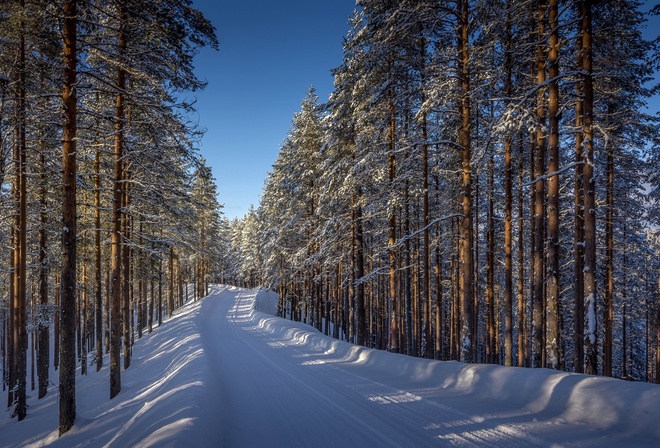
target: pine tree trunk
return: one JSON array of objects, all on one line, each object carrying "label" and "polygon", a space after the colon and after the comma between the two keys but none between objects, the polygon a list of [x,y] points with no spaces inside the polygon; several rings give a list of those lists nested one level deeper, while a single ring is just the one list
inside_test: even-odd
[{"label": "pine tree trunk", "polygon": [[[581,374],[584,370],[584,244],[584,206],[583,165],[583,132],[576,132],[575,161],[576,165],[574,179],[574,211],[575,215],[573,248],[574,254],[574,360],[574,372]],[[579,79],[576,85],[576,101],[575,105],[576,127],[580,131],[583,126],[583,85]],[[578,19],[576,44],[577,50],[577,68],[582,69],[582,22]],[[581,1],[578,5],[578,15],[582,14]]]},{"label": "pine tree trunk", "polygon": [[366,345],[367,340],[366,333],[365,285],[363,280],[364,274],[364,255],[363,226],[362,219],[361,188],[359,187],[356,195],[353,200],[354,252],[355,280],[355,300],[357,332],[356,344],[362,346]]},{"label": "pine tree trunk", "polygon": [[518,359],[517,365],[523,368],[526,364],[526,321],[526,312],[524,296],[524,208],[523,185],[523,179],[524,171],[523,167],[524,151],[524,141],[521,134],[519,148],[518,175],[518,190],[517,194],[518,198],[517,210],[518,216],[518,274],[517,283],[518,289],[517,293],[518,317],[517,327],[518,333],[517,341],[518,345],[518,349],[517,353]]},{"label": "pine tree trunk", "polygon": [[460,271],[459,279],[460,305],[460,344],[461,361],[468,362],[476,362],[476,327],[474,323],[474,274],[473,251],[474,246],[472,188],[471,149],[471,127],[470,123],[471,113],[470,95],[469,44],[469,0],[459,0],[458,54],[460,86],[460,97],[459,101],[460,121],[459,135],[461,179],[461,204],[462,216],[459,231],[460,239],[459,243]]},{"label": "pine tree trunk", "polygon": [[[26,111],[26,66],[25,23],[21,20],[18,69],[17,74],[17,120],[15,146],[15,163],[16,167],[15,176],[17,206],[16,223],[16,239],[17,245],[14,252],[14,263],[15,291],[14,296],[15,322],[13,342],[14,346],[15,381],[12,387],[16,387],[14,415],[21,421],[27,416],[27,351],[28,347],[27,324],[27,287],[26,283],[27,247],[27,204],[26,200],[27,192],[27,172]],[[21,8],[25,11],[25,1],[21,0]]]},{"label": "pine tree trunk", "polygon": [[613,308],[614,286],[614,164],[613,149],[609,148],[607,156],[607,191],[606,195],[607,209],[607,216],[605,224],[606,254],[606,266],[605,291],[603,302],[603,323],[604,329],[603,352],[603,376],[612,376],[612,370]]},{"label": "pine tree trunk", "polygon": [[95,229],[94,233],[95,255],[95,329],[96,351],[96,371],[100,371],[103,365],[103,322],[102,283],[102,262],[101,239],[101,212],[100,191],[101,187],[100,168],[100,150],[97,148],[95,155],[94,169],[95,169],[94,187],[95,191],[94,197],[95,213]]},{"label": "pine tree trunk", "polygon": [[111,238],[110,296],[111,309],[110,342],[110,399],[114,398],[121,390],[122,301],[122,210],[124,190],[123,175],[124,123],[124,92],[126,85],[126,73],[121,66],[126,48],[126,38],[125,34],[126,20],[126,12],[123,6],[120,10],[120,26],[117,53],[119,68],[117,75],[117,90],[115,109],[114,170],[112,233]]},{"label": "pine tree trunk", "polygon": [[545,69],[546,60],[544,39],[545,35],[545,20],[546,0],[540,0],[537,7],[536,23],[537,27],[537,56],[536,61],[538,90],[537,95],[536,113],[537,127],[534,148],[534,182],[533,186],[534,202],[533,214],[534,219],[533,272],[532,300],[533,326],[532,367],[537,368],[542,367],[542,362],[544,347],[544,268],[543,264],[544,254],[544,191],[545,183],[543,179],[545,172],[546,122],[545,93],[543,86],[546,82]]},{"label": "pine tree trunk", "polygon": [[48,190],[45,151],[42,144],[42,150],[40,158],[41,177],[40,206],[39,251],[39,310],[37,363],[38,377],[39,381],[38,394],[38,398],[42,398],[46,396],[49,382],[50,336],[48,305],[48,268],[47,251],[48,241],[46,228],[48,219],[47,208],[47,194]]},{"label": "pine tree trunk", "polygon": [[548,266],[547,293],[547,331],[546,342],[547,366],[552,369],[559,369],[561,364],[561,357],[559,341],[559,304],[560,298],[559,267],[559,194],[560,190],[559,175],[559,159],[560,155],[559,146],[559,56],[558,7],[557,0],[548,0],[550,34],[548,58],[550,82],[548,86],[549,100],[548,168],[548,205],[547,209],[548,223],[548,247],[547,262]]},{"label": "pine tree trunk", "polygon": [[[388,338],[389,346],[389,350],[397,354],[400,351],[399,342],[399,320],[396,281],[396,251],[394,247],[396,240],[396,214],[394,205],[395,201],[392,200],[388,210],[388,234],[389,256],[389,294],[388,303],[389,325],[389,334]],[[395,140],[396,120],[393,98],[388,105],[389,120],[388,131],[388,190],[391,199],[394,195],[394,183],[396,176]],[[392,62],[390,59],[390,71],[392,71]],[[389,95],[394,96],[393,91]]]},{"label": "pine tree trunk", "polygon": [[[511,134],[506,134],[505,139],[505,209],[504,232],[505,272],[505,290],[504,294],[505,316],[505,328],[504,343],[505,353],[504,360],[505,366],[513,366],[513,275],[512,252],[512,209],[513,205],[512,178],[512,149]],[[508,109],[512,92],[512,57],[511,16],[512,0],[507,0],[507,14],[505,28],[505,70],[506,74],[505,95],[505,105]],[[522,230],[518,237],[522,239]]]},{"label": "pine tree trunk", "polygon": [[124,160],[122,170],[122,190],[123,210],[124,210],[122,223],[123,229],[123,247],[121,253],[121,259],[122,267],[120,271],[122,279],[121,284],[122,290],[122,302],[123,340],[124,360],[123,364],[124,370],[128,369],[131,364],[132,338],[133,333],[132,292],[132,279],[131,264],[132,250],[128,243],[131,237],[131,216],[129,212],[130,202],[129,188],[131,175],[124,148],[122,152]]},{"label": "pine tree trunk", "polygon": [[583,33],[582,48],[583,52],[582,65],[584,95],[583,112],[584,165],[583,170],[584,202],[584,272],[585,318],[586,330],[585,339],[585,374],[597,374],[596,315],[597,290],[596,285],[596,213],[595,193],[593,131],[593,105],[594,101],[592,71],[592,47],[591,0],[581,0],[582,10],[582,29]]},{"label": "pine tree trunk", "polygon": [[77,108],[76,86],[77,76],[77,0],[65,0],[64,5],[63,49],[64,77],[62,97],[64,108],[64,119],[62,157],[63,176],[62,181],[62,212],[63,216],[60,315],[60,348],[59,413],[59,435],[65,434],[73,425],[76,417],[75,374],[76,367],[75,344],[76,300],[76,154]]}]

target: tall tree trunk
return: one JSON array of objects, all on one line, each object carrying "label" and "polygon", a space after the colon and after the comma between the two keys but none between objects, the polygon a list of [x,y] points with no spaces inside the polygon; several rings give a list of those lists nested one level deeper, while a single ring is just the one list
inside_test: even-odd
[{"label": "tall tree trunk", "polygon": [[[573,248],[574,254],[573,262],[574,266],[574,355],[573,362],[575,373],[582,373],[584,369],[584,214],[583,157],[583,132],[576,132],[575,161],[576,165],[574,177],[574,211],[575,215]],[[575,106],[576,128],[581,131],[583,124],[583,82],[579,79],[576,85],[576,101]],[[580,70],[583,64],[582,39],[582,21],[578,19],[576,44],[577,50],[577,66]],[[581,1],[578,5],[578,15],[582,14]]]},{"label": "tall tree trunk", "polygon": [[63,45],[64,79],[62,96],[64,108],[64,117],[62,159],[63,176],[62,181],[62,212],[63,216],[62,247],[62,263],[60,309],[60,348],[59,411],[59,435],[65,434],[73,425],[76,417],[75,376],[76,365],[75,348],[76,294],[76,180],[77,169],[76,156],[77,108],[76,86],[77,80],[77,0],[65,0],[64,5]]},{"label": "tall tree trunk", "polygon": [[[28,347],[27,326],[27,289],[26,282],[27,242],[27,215],[26,211],[27,177],[26,107],[26,37],[25,22],[21,18],[17,76],[17,117],[15,145],[15,186],[17,214],[15,219],[16,245],[14,251],[14,286],[13,305],[14,309],[13,346],[13,360],[15,364],[15,374],[14,383],[10,386],[15,389],[14,399],[15,403],[14,413],[20,422],[25,418],[27,411],[27,383],[27,351]],[[21,0],[21,8],[25,13],[25,1]]]},{"label": "tall tree trunk", "polygon": [[533,266],[532,293],[533,330],[532,367],[537,368],[542,367],[544,332],[544,265],[543,261],[544,255],[544,188],[545,184],[543,177],[545,173],[546,125],[545,90],[544,85],[546,81],[545,68],[546,61],[545,46],[545,22],[546,0],[539,0],[537,7],[536,25],[537,29],[537,55],[536,60],[537,78],[536,131],[534,149],[534,182],[533,186],[534,198],[534,207],[533,212],[534,224]]},{"label": "tall tree trunk", "polygon": [[96,368],[97,372],[101,370],[103,363],[103,332],[102,287],[102,262],[101,239],[101,212],[100,191],[101,187],[100,168],[100,151],[97,146],[95,154],[95,159],[94,168],[95,172],[94,185],[95,192],[94,196],[95,214],[95,229],[94,233],[95,243],[95,328],[96,350]]},{"label": "tall tree trunk", "polygon": [[48,243],[47,232],[48,213],[47,212],[47,191],[48,193],[46,158],[45,149],[42,144],[42,149],[40,157],[41,180],[40,199],[39,255],[39,303],[38,344],[37,357],[39,385],[38,392],[38,398],[42,398],[46,396],[49,382],[50,335],[48,305],[48,270],[47,247]]},{"label": "tall tree trunk", "polygon": [[[399,343],[399,320],[396,284],[396,251],[395,247],[396,239],[396,216],[395,201],[391,199],[388,212],[388,233],[389,255],[389,297],[388,301],[389,319],[389,350],[397,354],[400,350]],[[395,192],[394,183],[396,176],[395,139],[396,124],[395,109],[393,101],[394,92],[391,92],[388,107],[389,120],[388,129],[388,186],[390,197],[393,199]],[[393,65],[392,58],[390,58],[390,73],[393,69]]]},{"label": "tall tree trunk", "polygon": [[129,188],[131,175],[128,162],[126,160],[126,152],[124,147],[124,159],[122,171],[123,212],[123,248],[121,252],[122,264],[121,275],[123,279],[121,283],[123,289],[122,296],[123,343],[124,355],[124,360],[123,365],[125,370],[129,368],[131,364],[131,355],[133,343],[132,339],[133,335],[133,317],[132,294],[132,276],[131,265],[132,249],[128,243],[131,237],[132,219],[129,212],[130,202]]},{"label": "tall tree trunk", "polygon": [[460,342],[461,360],[465,362],[476,362],[476,343],[477,329],[474,323],[474,273],[473,250],[474,239],[473,228],[472,177],[471,158],[471,131],[470,118],[471,118],[469,54],[469,0],[458,0],[457,4],[459,8],[458,47],[460,94],[459,105],[460,119],[459,138],[461,173],[461,205],[462,215],[459,232],[460,238],[459,246],[460,268],[459,284],[460,296]]},{"label": "tall tree trunk", "polygon": [[[505,316],[505,330],[504,345],[505,351],[504,362],[506,366],[513,366],[513,274],[512,251],[512,209],[513,205],[512,178],[512,147],[511,134],[506,134],[505,139],[505,209],[504,232],[505,272],[505,290],[504,294]],[[512,0],[507,0],[507,12],[505,28],[505,70],[506,74],[505,95],[505,106],[509,108],[512,92],[512,55],[511,16]],[[522,239],[522,231],[519,231],[519,238]]]},{"label": "tall tree trunk", "polygon": [[126,37],[125,33],[126,21],[126,14],[125,7],[120,7],[120,19],[119,38],[117,52],[118,63],[117,84],[117,91],[115,109],[114,166],[113,203],[112,233],[111,240],[110,295],[111,308],[110,345],[110,399],[114,398],[121,390],[122,297],[122,218],[123,192],[125,188],[123,181],[124,117],[124,93],[126,86],[126,73],[122,67],[123,59],[126,49]]},{"label": "tall tree trunk", "polygon": [[[422,277],[423,281],[422,296],[423,303],[422,334],[422,340],[424,345],[430,344],[430,338],[431,318],[433,306],[431,290],[431,267],[430,244],[430,233],[429,224],[430,220],[429,199],[429,188],[428,149],[429,151],[428,138],[427,112],[425,107],[422,112],[421,120],[422,142],[422,178],[423,200],[422,208],[423,244],[423,252],[422,256],[423,272]],[[420,88],[422,106],[426,101],[426,48],[427,44],[426,39],[422,36],[420,44],[420,68],[421,84]],[[423,33],[423,27],[420,21],[420,33]],[[424,352],[421,356],[428,356]]]},{"label": "tall tree trunk", "polygon": [[353,215],[354,237],[353,241],[354,247],[354,270],[356,321],[357,326],[356,339],[357,345],[366,345],[366,328],[365,287],[363,279],[364,275],[364,247],[363,234],[362,211],[361,198],[362,190],[359,186],[357,193],[353,200]]},{"label": "tall tree trunk", "polygon": [[548,59],[550,80],[548,85],[549,99],[548,167],[548,205],[547,209],[548,223],[548,254],[547,307],[547,329],[546,342],[547,364],[549,368],[559,369],[561,364],[561,355],[559,341],[559,307],[560,295],[559,272],[559,190],[559,159],[560,155],[559,146],[559,41],[558,0],[549,0],[548,8],[550,33]]},{"label": "tall tree trunk", "polygon": [[495,303],[495,237],[494,196],[494,153],[491,149],[488,172],[488,181],[489,195],[488,203],[487,266],[487,286],[486,290],[487,312],[487,363],[497,363],[496,342]]},{"label": "tall tree trunk", "polygon": [[518,199],[517,209],[518,217],[518,252],[517,256],[518,260],[518,276],[517,280],[518,292],[517,290],[518,320],[517,325],[518,335],[517,339],[518,347],[517,353],[518,359],[517,366],[524,367],[526,363],[526,328],[524,290],[524,210],[523,181],[524,171],[523,167],[524,151],[524,141],[520,133],[518,169],[518,189],[517,193]]},{"label": "tall tree trunk", "polygon": [[604,317],[603,320],[604,331],[603,350],[603,376],[612,376],[612,355],[613,331],[612,327],[613,321],[614,274],[614,165],[613,148],[609,148],[607,155],[607,190],[606,194],[607,210],[607,216],[605,224],[606,254],[606,267],[605,290],[603,308]]},{"label": "tall tree trunk", "polygon": [[597,374],[596,319],[596,303],[597,299],[596,276],[596,214],[594,169],[595,165],[593,141],[593,106],[594,100],[592,70],[592,41],[591,0],[582,0],[582,29],[583,33],[582,46],[583,53],[582,62],[583,86],[584,92],[583,115],[583,123],[584,155],[585,163],[583,169],[584,207],[584,272],[585,320],[586,327],[585,342],[585,374]]}]

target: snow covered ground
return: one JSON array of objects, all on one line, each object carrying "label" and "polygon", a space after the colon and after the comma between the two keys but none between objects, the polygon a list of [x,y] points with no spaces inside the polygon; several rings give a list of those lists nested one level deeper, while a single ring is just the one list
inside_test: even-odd
[{"label": "snow covered ground", "polygon": [[[325,337],[311,327],[272,316],[277,298],[273,293],[214,286],[211,296],[187,305],[155,331],[136,342],[132,366],[122,373],[122,392],[110,401],[107,364],[101,372],[77,378],[78,417],[74,428],[61,438],[57,437],[57,388],[54,384],[46,399],[29,398],[28,418],[19,423],[5,412],[0,417],[0,447],[82,446],[143,447],[427,447],[431,446],[500,447],[553,446],[600,447],[660,446],[660,386],[550,371],[423,360],[359,347]],[[6,403],[6,392],[0,394],[0,403]]]}]

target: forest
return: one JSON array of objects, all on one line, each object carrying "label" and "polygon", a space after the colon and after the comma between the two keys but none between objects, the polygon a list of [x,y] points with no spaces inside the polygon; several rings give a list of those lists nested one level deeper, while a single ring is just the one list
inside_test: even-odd
[{"label": "forest", "polygon": [[[101,369],[104,354],[110,353],[109,398],[121,391],[121,369],[129,368],[133,343],[181,305],[189,293],[199,298],[205,293],[203,281],[211,267],[218,265],[218,247],[221,209],[210,168],[196,150],[202,131],[190,117],[195,108],[188,95],[205,87],[193,71],[193,58],[200,48],[219,46],[213,25],[187,1],[97,0],[4,0],[0,8],[0,247],[0,306],[3,391],[8,391],[7,408],[20,422],[27,414],[26,395],[36,389],[39,399],[52,392],[51,383],[59,386],[59,434],[69,431],[76,419],[76,368],[84,376],[89,368]],[[51,364],[58,372],[59,378],[48,377]]]},{"label": "forest", "polygon": [[434,359],[554,369],[660,383],[660,145],[657,115],[645,112],[646,101],[657,93],[658,42],[642,38],[646,17],[637,1],[393,1],[360,0],[343,45],[343,63],[333,71],[335,83],[329,102],[321,104],[313,88],[307,93],[263,187],[261,203],[240,220],[229,222],[229,251],[223,273],[229,282],[272,288],[280,293],[280,315],[307,323],[332,336],[374,348]]},{"label": "forest", "polygon": [[0,9],[0,339],[3,391],[7,391],[7,409],[20,421],[27,416],[26,395],[58,393],[60,435],[70,430],[76,419],[76,377],[109,362],[109,399],[121,392],[121,372],[130,368],[132,344],[187,300],[206,296],[210,282],[269,288],[280,294],[279,315],[312,325],[325,334],[364,346],[425,358],[563,370],[660,384],[660,138],[657,113],[646,109],[647,101],[658,94],[659,41],[641,37],[647,19],[640,2],[629,0],[451,0],[358,0],[343,46],[343,62],[333,70],[335,88],[327,102],[321,103],[313,87],[308,91],[266,179],[260,204],[240,219],[225,219],[210,167],[196,149],[204,131],[194,122],[194,93],[205,87],[192,67],[195,54],[203,47],[218,48],[214,26],[187,0],[3,0]]}]

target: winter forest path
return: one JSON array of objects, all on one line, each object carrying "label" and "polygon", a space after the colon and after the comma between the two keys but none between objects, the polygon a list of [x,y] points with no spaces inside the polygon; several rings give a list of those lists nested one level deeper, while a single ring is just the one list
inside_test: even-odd
[{"label": "winter forest path", "polygon": [[[609,431],[602,431],[587,424],[570,422],[553,408],[552,401],[561,401],[561,388],[571,388],[561,375],[552,385],[557,395],[521,398],[527,385],[523,382],[518,390],[483,393],[484,381],[475,381],[474,375],[492,376],[488,387],[493,389],[510,384],[506,377],[500,379],[489,370],[477,371],[465,369],[463,380],[471,387],[461,387],[456,378],[435,376],[434,372],[440,364],[462,365],[458,363],[440,363],[370,350],[327,338],[308,326],[254,311],[255,292],[231,288],[218,291],[206,299],[200,311],[199,323],[201,338],[211,369],[211,377],[217,379],[221,403],[222,447],[419,447],[442,446],[488,447],[543,446],[599,446],[620,444]],[[534,381],[533,370],[512,369],[526,374],[527,381]],[[496,394],[511,393],[511,400],[503,400]],[[531,401],[522,410],[518,405]]]},{"label": "winter forest path", "polygon": [[494,447],[660,447],[660,386],[540,369],[531,369],[426,360],[361,347],[327,337],[307,325],[275,317],[273,311],[277,296],[271,292],[214,286],[209,297],[185,305],[153,331],[136,341],[131,368],[122,372],[122,391],[113,400],[108,399],[108,363],[106,357],[102,371],[77,376],[77,416],[74,428],[62,437],[57,437],[57,372],[51,371],[52,385],[45,399],[38,400],[35,393],[28,397],[28,417],[19,423],[6,412],[0,414],[0,448],[142,447],[279,448]]}]

